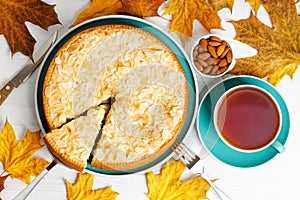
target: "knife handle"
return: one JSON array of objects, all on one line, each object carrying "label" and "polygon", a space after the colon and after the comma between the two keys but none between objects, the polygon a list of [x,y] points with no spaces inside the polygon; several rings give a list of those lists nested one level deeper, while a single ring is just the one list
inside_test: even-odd
[{"label": "knife handle", "polygon": [[8,82],[4,85],[0,91],[0,105],[2,105],[2,104],[13,90],[15,87],[15,85],[10,81]]}]

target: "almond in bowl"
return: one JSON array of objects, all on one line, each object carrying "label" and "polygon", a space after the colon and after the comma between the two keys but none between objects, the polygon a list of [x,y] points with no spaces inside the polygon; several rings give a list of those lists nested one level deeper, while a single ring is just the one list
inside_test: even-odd
[{"label": "almond in bowl", "polygon": [[233,55],[232,49],[227,41],[223,37],[211,34],[204,36],[197,40],[193,46],[191,53],[191,60],[194,67],[200,74],[209,77],[213,78],[215,77],[219,77],[225,74],[229,71],[233,69],[235,62]]}]

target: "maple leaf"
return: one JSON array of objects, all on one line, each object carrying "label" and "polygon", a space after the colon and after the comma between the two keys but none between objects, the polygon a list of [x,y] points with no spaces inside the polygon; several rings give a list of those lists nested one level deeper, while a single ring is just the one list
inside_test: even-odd
[{"label": "maple leaf", "polygon": [[[234,5],[234,0],[210,0],[207,2],[209,2],[213,9],[217,10],[217,11],[223,8],[229,8],[232,12],[233,3]],[[259,7],[262,3],[266,1],[267,0],[246,0],[246,2],[248,2],[252,7],[255,11],[257,11]]]},{"label": "maple leaf", "polygon": [[172,20],[170,24],[169,30],[177,33],[184,44],[187,38],[192,36],[193,22],[196,18],[209,32],[212,29],[222,29],[221,24],[221,20],[216,11],[204,0],[172,0],[170,4],[167,7],[163,14],[163,15],[172,14]]},{"label": "maple leaf", "polygon": [[283,1],[279,0],[273,0],[271,1],[267,1],[264,5],[270,16],[273,27],[271,28],[260,22],[252,13],[249,18],[249,19],[233,22],[237,33],[236,39],[253,47],[258,50],[258,54],[252,57],[238,59],[234,69],[230,72],[237,74],[247,74],[256,76],[262,78],[267,77],[269,82],[274,85],[277,85],[284,76],[288,75],[292,78],[293,75],[300,63],[300,18],[298,17],[294,1],[290,0]]},{"label": "maple leaf", "polygon": [[7,178],[9,175],[5,175],[7,176],[1,176],[0,179],[0,193],[4,188],[5,190],[4,186],[4,183]]},{"label": "maple leaf", "polygon": [[134,15],[139,17],[143,17],[158,16],[157,11],[160,6],[165,0],[142,0],[144,1],[136,0],[113,0],[109,1],[105,0],[92,0],[92,2],[88,8],[87,8],[78,15],[76,20],[74,23],[74,25],[78,24],[89,19],[101,16],[107,15],[118,14],[122,13],[125,14]]},{"label": "maple leaf", "polygon": [[217,11],[223,8],[229,8],[232,12],[233,3],[234,5],[234,0],[210,0],[208,1],[210,5],[211,5],[213,9]]},{"label": "maple leaf", "polygon": [[210,186],[205,179],[200,176],[194,178],[189,180],[181,181],[179,180],[181,175],[186,167],[180,160],[178,161],[171,160],[162,168],[161,172],[158,176],[152,172],[148,172],[146,175],[147,182],[149,191],[147,195],[150,200],[179,199],[206,199],[206,193],[210,188]]},{"label": "maple leaf", "polygon": [[258,9],[262,3],[266,2],[266,0],[246,0],[246,2],[250,2],[249,3],[254,10],[257,11]]},{"label": "maple leaf", "polygon": [[44,170],[49,163],[49,162],[41,158],[31,158],[32,155],[42,147],[40,143],[40,132],[33,132],[27,131],[22,141],[18,142],[16,139],[14,131],[12,127],[7,120],[3,128],[0,132],[0,160],[2,163],[4,170],[13,178],[17,178],[26,183],[30,183],[30,176],[36,176],[40,174],[42,170]]},{"label": "maple leaf", "polygon": [[110,1],[104,0],[92,0],[90,5],[78,15],[76,20],[73,25],[75,25],[87,20],[90,19],[101,16],[107,15],[116,14],[122,11],[122,4],[120,0],[108,0]]},{"label": "maple leaf", "polygon": [[165,0],[142,0],[144,1],[138,0],[121,0],[121,1],[123,5],[124,12],[126,13],[140,17],[158,16],[157,10],[162,4]]},{"label": "maple leaf", "polygon": [[111,187],[112,186],[101,189],[96,190],[92,190],[92,188],[94,181],[94,175],[90,174],[79,174],[77,179],[75,183],[73,184],[69,183],[66,179],[65,182],[67,190],[67,196],[68,200],[79,200],[77,199],[84,200],[89,200],[93,199],[96,200],[100,199],[107,200],[111,200],[115,199],[118,195],[118,193],[113,191]]},{"label": "maple leaf", "polygon": [[46,30],[50,25],[58,24],[59,22],[56,14],[53,5],[49,5],[39,0],[0,0],[0,34],[4,35],[11,49],[12,54],[19,52],[23,53],[24,55],[29,56],[32,60],[32,54],[34,49],[35,39],[32,37],[25,24],[26,20],[41,27]]}]

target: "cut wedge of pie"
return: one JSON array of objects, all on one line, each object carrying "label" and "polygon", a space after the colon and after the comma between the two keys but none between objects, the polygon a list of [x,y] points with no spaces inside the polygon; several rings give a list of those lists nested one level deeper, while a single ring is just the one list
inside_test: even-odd
[{"label": "cut wedge of pie", "polygon": [[[148,32],[141,29],[126,25],[104,25],[80,32],[65,43],[56,54],[48,69],[43,87],[43,104],[47,122],[51,130],[44,138],[51,151],[66,164],[80,171],[84,168],[90,153],[94,156],[91,165],[100,168],[115,170],[128,170],[142,166],[154,160],[167,150],[179,134],[184,123],[187,111],[189,91],[185,75],[181,65],[174,53],[157,38]],[[105,106],[97,106],[114,97],[115,101],[110,109],[103,127],[101,139],[97,142],[96,139],[101,122],[100,112],[104,117]],[[80,138],[82,134],[89,135],[88,142]],[[79,116],[84,112],[88,111],[88,116]],[[76,123],[85,129],[76,128]],[[92,146],[96,147],[92,153]]]},{"label": "cut wedge of pie", "polygon": [[46,144],[53,154],[58,158],[65,164],[81,172],[86,166],[86,162],[89,157],[95,140],[99,132],[104,116],[107,111],[108,107],[107,105],[102,105],[91,109],[87,112],[86,116],[81,116],[76,119],[64,124],[61,128],[55,129],[48,133],[43,137]]}]

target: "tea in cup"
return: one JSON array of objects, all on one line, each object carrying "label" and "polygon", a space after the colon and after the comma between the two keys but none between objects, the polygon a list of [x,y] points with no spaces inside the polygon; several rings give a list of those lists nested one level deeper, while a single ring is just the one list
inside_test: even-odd
[{"label": "tea in cup", "polygon": [[217,132],[222,141],[230,147],[238,151],[251,153],[263,150],[271,146],[279,152],[284,151],[284,147],[277,139],[280,133],[282,122],[282,117],[279,105],[273,97],[265,90],[259,87],[252,85],[239,85],[228,90],[219,98],[216,104],[214,112],[214,125]]}]

